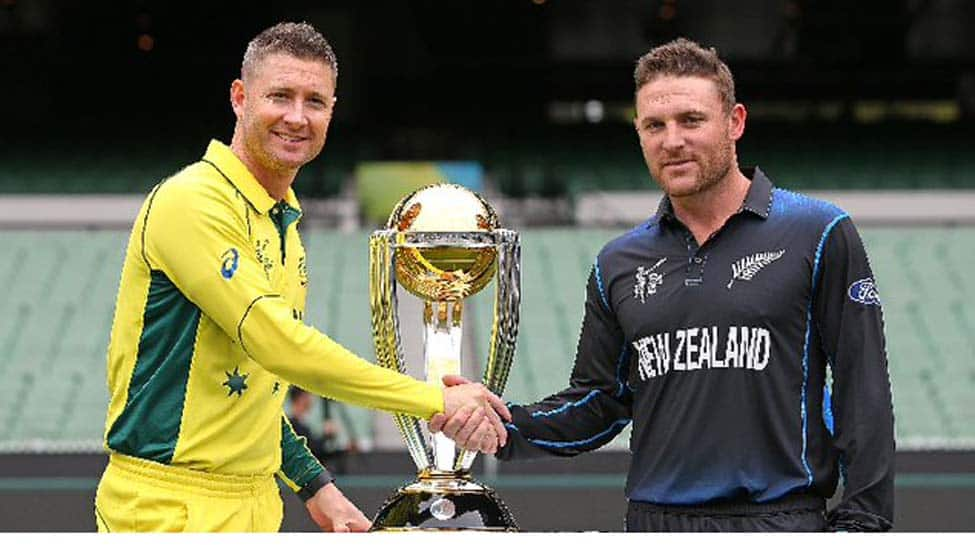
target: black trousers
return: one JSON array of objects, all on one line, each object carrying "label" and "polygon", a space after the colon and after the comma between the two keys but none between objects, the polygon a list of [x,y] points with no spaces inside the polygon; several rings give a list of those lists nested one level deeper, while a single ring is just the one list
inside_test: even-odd
[{"label": "black trousers", "polygon": [[628,507],[624,529],[629,532],[821,532],[827,529],[824,498],[807,495],[793,495],[778,501],[761,504],[738,502],[727,502],[695,506],[673,506],[630,501]]}]

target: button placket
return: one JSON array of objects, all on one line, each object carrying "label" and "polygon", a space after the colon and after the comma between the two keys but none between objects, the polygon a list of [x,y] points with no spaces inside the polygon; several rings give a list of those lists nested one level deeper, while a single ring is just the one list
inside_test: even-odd
[{"label": "button placket", "polygon": [[700,255],[701,249],[697,244],[692,235],[688,233],[685,237],[687,248],[688,261],[686,269],[686,273],[684,282],[685,286],[690,287],[701,285],[703,281],[703,273],[707,258],[707,254]]}]

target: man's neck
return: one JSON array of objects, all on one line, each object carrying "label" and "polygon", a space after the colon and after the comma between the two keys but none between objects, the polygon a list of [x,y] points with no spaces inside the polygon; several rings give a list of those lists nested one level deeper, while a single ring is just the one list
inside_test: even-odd
[{"label": "man's neck", "polygon": [[729,218],[740,210],[749,189],[751,182],[737,167],[733,167],[726,178],[706,191],[685,197],[671,197],[671,202],[675,215],[693,234],[699,245],[703,244],[712,234],[722,227]]},{"label": "man's neck", "polygon": [[297,174],[297,170],[283,172],[264,168],[248,154],[242,139],[235,133],[230,146],[232,151],[272,198],[277,202],[285,199],[288,191]]}]

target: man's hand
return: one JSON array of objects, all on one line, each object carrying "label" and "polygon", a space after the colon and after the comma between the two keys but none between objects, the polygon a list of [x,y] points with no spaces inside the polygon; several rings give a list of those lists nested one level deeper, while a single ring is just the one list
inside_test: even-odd
[{"label": "man's hand", "polygon": [[457,443],[459,447],[471,450],[477,450],[491,455],[506,443],[507,432],[501,419],[511,421],[511,413],[501,400],[481,384],[473,384],[463,377],[456,375],[444,375],[443,380],[444,384],[445,414],[435,415],[430,422],[431,432],[442,432]]},{"label": "man's hand", "polygon": [[313,521],[325,532],[364,532],[369,530],[371,523],[355,505],[350,502],[334,484],[330,483],[319,490],[315,495],[305,502],[307,508]]}]

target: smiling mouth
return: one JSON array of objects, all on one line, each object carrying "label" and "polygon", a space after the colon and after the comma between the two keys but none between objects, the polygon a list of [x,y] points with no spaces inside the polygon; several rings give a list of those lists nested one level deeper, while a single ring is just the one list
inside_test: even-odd
[{"label": "smiling mouth", "polygon": [[274,135],[288,143],[299,143],[308,139],[305,137],[290,135],[274,131],[271,131]]}]

